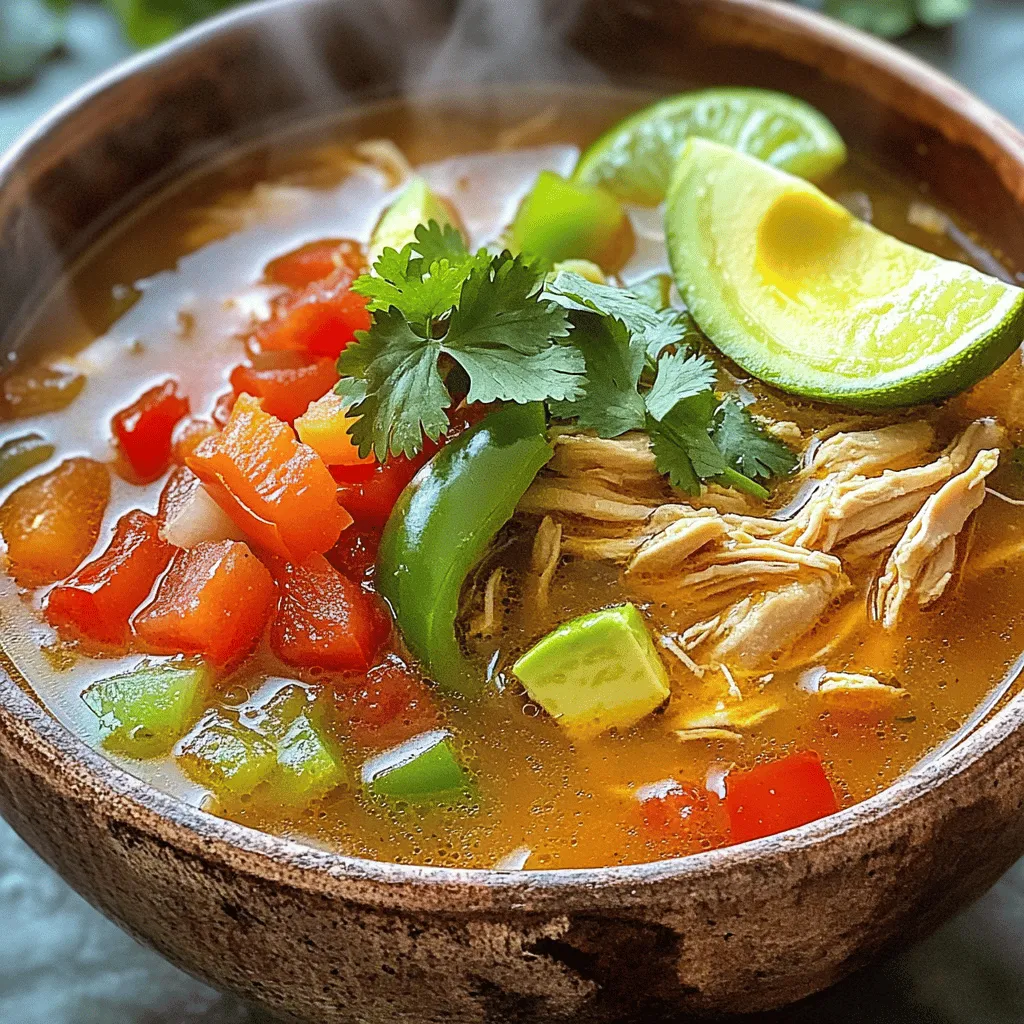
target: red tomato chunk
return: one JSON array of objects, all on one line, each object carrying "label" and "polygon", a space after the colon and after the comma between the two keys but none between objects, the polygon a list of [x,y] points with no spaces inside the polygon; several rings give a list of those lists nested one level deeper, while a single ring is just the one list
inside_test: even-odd
[{"label": "red tomato chunk", "polygon": [[732,829],[733,841],[739,843],[780,833],[834,813],[839,809],[838,801],[816,752],[801,752],[743,771],[731,773],[726,777],[726,804]]},{"label": "red tomato chunk", "polygon": [[266,266],[264,274],[267,281],[296,289],[303,288],[344,268],[350,272],[352,281],[367,270],[362,247],[358,242],[347,239],[325,239],[312,242],[273,260]]},{"label": "red tomato chunk", "polygon": [[372,577],[381,535],[380,530],[372,527],[358,527],[354,525],[344,530],[337,544],[326,555],[329,562],[337,569],[352,579],[358,580],[367,586]]},{"label": "red tomato chunk", "polygon": [[273,367],[261,369],[250,365],[240,365],[231,372],[230,380],[236,396],[245,393],[262,399],[262,407],[269,414],[289,423],[306,412],[310,404],[320,398],[332,389],[339,379],[333,359],[320,359],[313,363],[294,366]]},{"label": "red tomato chunk", "polygon": [[384,464],[375,463],[368,466],[344,467],[334,467],[331,471],[337,483],[337,498],[357,523],[382,527],[387,520],[400,494],[418,471],[439,448],[427,441],[424,450],[411,459],[400,456],[390,456]]},{"label": "red tomato chunk", "polygon": [[47,620],[64,634],[108,645],[124,645],[128,637],[130,616],[149,595],[158,576],[167,567],[174,549],[158,536],[160,520],[142,510],[132,510],[119,519],[111,543],[100,556],[82,567],[69,579],[51,591],[46,602]]},{"label": "red tomato chunk", "polygon": [[373,749],[384,749],[395,746],[416,735],[434,727],[440,722],[440,715],[430,688],[421,675],[408,666],[397,656],[391,655],[382,663],[373,667],[360,679],[338,681],[333,688],[333,706],[329,715],[338,731],[360,746]]},{"label": "red tomato chunk", "polygon": [[342,267],[323,280],[313,282],[300,292],[287,294],[274,301],[272,316],[256,330],[255,338],[262,350],[301,350],[315,356],[335,358],[354,340],[355,332],[368,330],[371,323],[366,298],[349,290],[354,276],[349,267]]},{"label": "red tomato chunk", "polygon": [[190,412],[189,400],[177,394],[177,382],[169,380],[148,390],[136,402],[113,416],[112,429],[119,448],[135,475],[142,481],[151,481],[160,476],[170,464],[174,426]]},{"label": "red tomato chunk", "polygon": [[390,617],[379,599],[339,572],[323,556],[315,556],[300,565],[278,559],[270,559],[268,563],[279,586],[279,598],[270,638],[272,650],[283,662],[300,667],[336,670],[366,670],[391,632]]},{"label": "red tomato chunk", "polygon": [[330,549],[337,541],[342,530],[352,522],[351,517],[338,503],[336,485],[327,467],[311,448],[298,442],[290,427],[262,410],[258,401],[248,395],[241,395],[223,432],[203,440],[185,461],[237,526],[260,547],[298,563]]},{"label": "red tomato chunk", "polygon": [[649,797],[640,804],[644,830],[651,840],[665,847],[665,856],[683,856],[727,845],[731,842],[729,819],[724,805],[718,795],[700,786],[685,784],[673,788],[662,794]]},{"label": "red tomato chunk", "polygon": [[176,554],[153,599],[135,617],[133,625],[143,645],[153,653],[202,655],[221,669],[241,661],[256,645],[272,613],[276,592],[272,576],[244,543],[224,541],[202,543]]}]

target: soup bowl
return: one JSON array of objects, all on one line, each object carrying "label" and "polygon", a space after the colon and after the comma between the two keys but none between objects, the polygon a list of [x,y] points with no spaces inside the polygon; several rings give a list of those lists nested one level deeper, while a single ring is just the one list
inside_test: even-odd
[{"label": "soup bowl", "polygon": [[[924,933],[988,887],[1024,850],[1024,698],[1007,701],[955,745],[927,759],[877,796],[823,820],[775,837],[677,860],[595,869],[508,872],[395,865],[337,855],[221,820],[155,789],[88,748],[36,700],[30,687],[9,663],[0,681],[0,810],[27,842],[92,904],[180,967],[293,1019],[324,1024],[354,1021],[617,1021],[773,1009],[827,986],[896,943]],[[1024,266],[1024,137],[954,83],[893,48],[790,5],[744,0],[576,3],[546,10],[537,5],[471,5],[280,0],[233,11],[113,71],[40,122],[0,163],[0,345],[11,354],[41,300],[97,236],[169,180],[228,150],[366,99],[444,83],[606,80],[661,89],[719,83],[760,85],[795,93],[825,111],[856,150],[913,178],[976,225],[1010,266]]]}]

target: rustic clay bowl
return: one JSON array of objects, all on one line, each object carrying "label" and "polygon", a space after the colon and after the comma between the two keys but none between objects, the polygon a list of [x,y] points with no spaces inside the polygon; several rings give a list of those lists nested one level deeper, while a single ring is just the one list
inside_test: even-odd
[{"label": "rustic clay bowl", "polygon": [[[1018,698],[958,747],[855,808],[782,836],[678,861],[598,870],[507,873],[398,866],[331,855],[211,817],[145,785],[85,746],[42,709],[18,679],[0,678],[0,809],[22,836],[82,894],[125,928],[191,973],[308,1022],[610,1021],[777,1007],[828,985],[895,942],[924,932],[984,891],[1024,850],[1024,700]],[[237,11],[116,70],[44,120],[0,165],[0,344],[8,351],[39,298],[91,238],[168,176],[227,146],[369,94],[389,94],[425,73],[453,18],[453,5],[439,2],[287,0]],[[1024,137],[952,82],[892,48],[792,6],[748,0],[597,2],[552,8],[573,49],[617,80],[663,86],[719,82],[763,85],[797,93],[827,112],[853,146],[922,181],[982,229],[1011,262],[1024,267]],[[518,48],[475,72],[492,81],[536,74],[530,54],[543,52],[545,77],[579,75],[582,64],[554,51],[551,32],[513,40]],[[479,48],[480,34],[467,31],[462,42]]]}]

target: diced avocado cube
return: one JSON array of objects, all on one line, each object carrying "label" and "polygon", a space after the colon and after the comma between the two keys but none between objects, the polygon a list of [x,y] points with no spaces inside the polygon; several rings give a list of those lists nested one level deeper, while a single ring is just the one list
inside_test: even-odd
[{"label": "diced avocado cube", "polygon": [[258,733],[218,711],[208,714],[182,742],[177,753],[177,759],[183,771],[197,782],[209,788],[219,797],[236,798],[249,794],[274,771],[277,765],[277,754],[273,745]]},{"label": "diced avocado cube", "polygon": [[610,194],[597,187],[570,182],[549,171],[543,171],[519,208],[511,229],[512,244],[525,255],[545,258],[554,263],[577,259],[590,261],[607,271],[617,271],[629,256],[633,243],[629,221],[619,201]]},{"label": "diced avocado cube", "polygon": [[94,682],[81,695],[84,702],[108,730],[102,742],[108,749],[138,758],[154,757],[168,752],[194,722],[201,708],[201,697],[210,684],[211,672],[203,662],[189,661],[158,664],[144,663],[134,670]]},{"label": "diced avocado cube", "polygon": [[372,267],[384,249],[390,247],[400,251],[405,245],[415,241],[415,229],[421,224],[426,225],[432,220],[442,227],[449,224],[457,228],[451,207],[429,187],[423,178],[415,177],[409,181],[392,205],[385,211],[372,233],[368,253],[369,262]]},{"label": "diced avocado cube", "polygon": [[274,795],[289,803],[302,804],[320,798],[343,781],[343,768],[332,752],[326,740],[305,712],[301,712],[292,722],[277,748],[278,767],[271,780]]},{"label": "diced avocado cube", "polygon": [[362,779],[369,792],[380,797],[413,800],[422,800],[435,795],[467,790],[470,784],[469,776],[457,759],[451,746],[449,733],[445,730],[435,730],[417,736],[368,760],[362,768]]},{"label": "diced avocado cube", "polygon": [[521,680],[531,698],[571,732],[590,737],[612,728],[627,729],[665,702],[670,693],[667,673],[636,606],[624,604],[580,617],[561,625],[522,656],[513,667],[513,672]]}]

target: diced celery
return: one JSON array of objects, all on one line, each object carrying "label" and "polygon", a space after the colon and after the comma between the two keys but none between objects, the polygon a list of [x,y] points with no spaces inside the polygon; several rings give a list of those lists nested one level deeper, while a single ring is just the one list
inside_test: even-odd
[{"label": "diced celery", "polygon": [[139,758],[153,757],[168,752],[195,720],[201,705],[201,699],[210,682],[210,670],[201,662],[178,662],[159,664],[144,663],[134,670],[95,682],[82,693],[82,699],[108,731],[103,741],[106,748]]},{"label": "diced celery", "polygon": [[29,433],[6,441],[0,448],[0,486],[5,485],[32,468],[51,458],[55,450],[55,446],[36,433]]},{"label": "diced celery", "polygon": [[177,759],[183,771],[196,781],[212,790],[218,797],[237,798],[249,794],[274,771],[277,764],[276,749],[267,739],[219,711],[214,711],[207,715],[182,743],[177,753]]},{"label": "diced celery", "polygon": [[305,712],[301,712],[292,722],[277,748],[278,767],[271,780],[274,795],[289,803],[302,804],[319,798],[340,784],[344,778],[343,770],[324,737]]},{"label": "diced celery", "polygon": [[567,181],[553,172],[543,171],[520,207],[512,226],[512,244],[526,255],[546,258],[554,263],[576,259],[592,261],[605,271],[617,271],[625,261],[632,247],[632,237],[628,219],[618,199],[599,188]]},{"label": "diced celery", "polygon": [[457,759],[451,746],[449,733],[445,730],[435,730],[415,737],[368,760],[362,768],[362,779],[369,792],[380,797],[413,800],[422,800],[436,795],[467,790],[470,785],[469,776]]},{"label": "diced celery", "polygon": [[612,728],[627,729],[665,702],[670,695],[667,673],[637,608],[629,603],[585,615],[564,624],[541,640],[515,663],[512,670],[523,683],[529,695],[562,725],[578,735],[594,735]]},{"label": "diced celery", "polygon": [[276,744],[280,743],[288,733],[291,723],[310,706],[310,695],[299,683],[289,683],[282,686],[253,713],[250,719],[253,728]]}]

